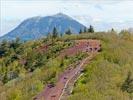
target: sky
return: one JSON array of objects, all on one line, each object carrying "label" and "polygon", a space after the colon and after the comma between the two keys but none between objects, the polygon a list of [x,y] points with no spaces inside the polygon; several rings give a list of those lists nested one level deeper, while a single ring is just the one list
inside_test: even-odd
[{"label": "sky", "polygon": [[[112,23],[117,27],[117,25],[121,24],[122,26],[117,28],[119,28],[128,27],[128,26],[131,27],[133,26],[133,1],[131,0],[0,0],[0,24],[0,36],[4,35],[5,34],[13,29],[18,25],[24,20],[31,17],[38,16],[44,16],[53,15],[61,12],[68,15],[77,20],[83,24],[87,26],[88,26],[91,24],[95,24],[97,29],[103,28],[103,30],[105,29],[106,31],[106,27],[103,26],[107,24],[108,23]],[[98,26],[99,25],[103,24],[102,28]]]}]

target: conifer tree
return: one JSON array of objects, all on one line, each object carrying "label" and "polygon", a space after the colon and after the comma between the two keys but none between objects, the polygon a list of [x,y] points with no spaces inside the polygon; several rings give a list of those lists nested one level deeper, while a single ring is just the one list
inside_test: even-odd
[{"label": "conifer tree", "polygon": [[69,28],[65,33],[65,34],[70,35],[72,34],[71,30]]},{"label": "conifer tree", "polygon": [[91,24],[88,30],[89,33],[94,33],[94,29],[92,25]]},{"label": "conifer tree", "polygon": [[52,33],[52,37],[55,38],[59,37],[58,36],[58,32],[55,26]]},{"label": "conifer tree", "polygon": [[115,32],[114,27],[113,29],[112,27],[111,32]]},{"label": "conifer tree", "polygon": [[82,29],[80,29],[79,34],[82,34]]}]

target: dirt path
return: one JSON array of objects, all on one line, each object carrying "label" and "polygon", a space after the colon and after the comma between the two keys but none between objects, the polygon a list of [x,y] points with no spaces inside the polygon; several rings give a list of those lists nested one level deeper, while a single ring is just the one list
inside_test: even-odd
[{"label": "dirt path", "polygon": [[79,72],[80,74],[81,69],[86,62],[87,61],[91,59],[92,57],[92,55],[86,58],[81,61],[80,62],[76,67],[72,69],[71,67],[71,69],[67,69],[62,75],[59,79],[55,86],[54,87],[48,86],[46,86],[46,87],[43,92],[42,92],[37,96],[36,97],[34,100],[61,100],[61,98],[67,86],[71,79],[72,80]]},{"label": "dirt path", "polygon": [[76,45],[70,48],[66,49],[61,52],[60,57],[64,57],[66,54],[67,56],[72,55],[70,56],[74,55],[79,52],[86,52],[92,55],[90,55],[90,56],[80,61],[76,66],[77,67],[71,67],[66,70],[63,73],[59,78],[55,86],[54,86],[50,84],[48,84],[44,90],[38,95],[33,99],[36,100],[61,100],[61,99],[63,95],[64,93],[65,95],[65,90],[69,84],[70,83],[74,84],[75,80],[79,77],[77,76],[80,75],[82,69],[83,69],[82,67],[94,57],[94,56],[100,49],[101,48],[100,41],[96,40],[78,40],[77,42],[76,40]]},{"label": "dirt path", "polygon": [[81,70],[82,71],[84,65],[89,63],[89,61],[95,56],[93,55],[90,56],[81,61],[82,62],[78,65],[80,66],[76,66],[79,68],[75,74],[74,74],[70,80],[69,79],[65,86],[61,94],[59,99],[57,100],[68,100],[66,99],[72,92],[74,84],[80,76],[82,76]]}]

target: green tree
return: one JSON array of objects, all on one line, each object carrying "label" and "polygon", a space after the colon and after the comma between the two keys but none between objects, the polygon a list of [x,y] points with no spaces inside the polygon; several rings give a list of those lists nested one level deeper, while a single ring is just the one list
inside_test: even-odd
[{"label": "green tree", "polygon": [[21,43],[19,38],[15,38],[17,39],[11,41],[10,44],[10,48],[11,48],[15,49],[19,47]]},{"label": "green tree", "polygon": [[6,40],[3,40],[0,45],[0,57],[4,56],[4,55],[6,52],[8,47],[7,44],[8,44]]},{"label": "green tree", "polygon": [[115,32],[114,27],[113,29],[112,27],[111,32]]},{"label": "green tree", "polygon": [[92,25],[91,24],[88,30],[89,33],[94,33],[94,29]]},{"label": "green tree", "polygon": [[65,34],[70,35],[72,34],[71,30],[69,28],[65,33]]},{"label": "green tree", "polygon": [[79,34],[82,34],[82,29],[80,29]]},{"label": "green tree", "polygon": [[121,91],[127,91],[129,93],[133,93],[133,78],[131,78],[131,72],[128,72],[128,75],[125,81],[122,85],[121,89],[123,90]]},{"label": "green tree", "polygon": [[53,38],[57,38],[59,33],[58,32],[55,26],[52,33],[52,36]]}]

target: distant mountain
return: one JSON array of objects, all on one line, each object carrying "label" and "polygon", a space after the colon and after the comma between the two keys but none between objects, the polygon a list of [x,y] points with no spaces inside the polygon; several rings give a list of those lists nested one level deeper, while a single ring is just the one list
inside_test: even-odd
[{"label": "distant mountain", "polygon": [[81,24],[77,21],[66,15],[61,13],[59,13],[57,14],[52,16],[40,17],[35,17],[24,20],[21,24],[10,32],[0,38],[1,39],[13,40],[14,39],[17,37],[18,37],[22,40],[32,40],[37,39],[43,37],[47,35],[47,33],[52,32],[53,28],[56,27],[60,33],[64,33],[66,30],[71,29],[72,32],[74,33],[78,33],[81,28],[82,30],[85,26]]}]

